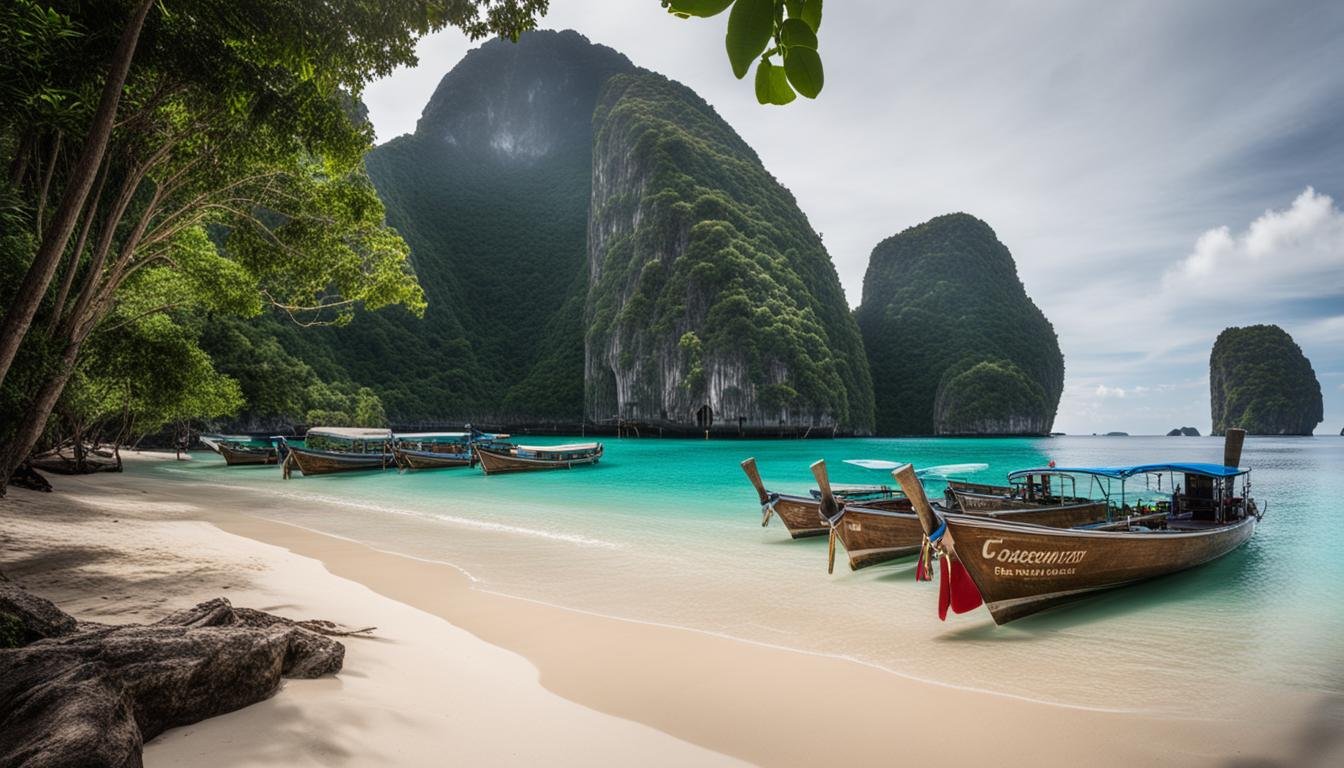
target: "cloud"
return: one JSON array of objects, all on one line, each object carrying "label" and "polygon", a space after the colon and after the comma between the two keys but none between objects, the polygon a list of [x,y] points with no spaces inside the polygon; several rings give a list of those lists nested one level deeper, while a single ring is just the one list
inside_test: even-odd
[{"label": "cloud", "polygon": [[1308,187],[1286,209],[1265,211],[1242,232],[1235,235],[1227,225],[1208,230],[1198,237],[1193,251],[1164,275],[1162,284],[1165,294],[1184,299],[1229,299],[1251,290],[1256,300],[1287,300],[1319,297],[1325,292],[1344,294],[1344,215],[1331,197]]}]

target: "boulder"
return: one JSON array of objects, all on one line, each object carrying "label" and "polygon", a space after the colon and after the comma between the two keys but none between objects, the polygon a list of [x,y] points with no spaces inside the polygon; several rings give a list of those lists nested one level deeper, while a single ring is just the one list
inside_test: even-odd
[{"label": "boulder", "polygon": [[235,607],[221,597],[175,613],[153,624],[114,626],[78,622],[47,601],[0,582],[0,612],[11,614],[38,639],[17,649],[0,650],[0,765],[30,768],[73,766],[126,768],[141,765],[142,744],[166,730],[244,707],[273,695],[283,678],[314,678],[341,670],[345,647],[328,635],[350,634],[330,622],[298,622],[249,609]]}]

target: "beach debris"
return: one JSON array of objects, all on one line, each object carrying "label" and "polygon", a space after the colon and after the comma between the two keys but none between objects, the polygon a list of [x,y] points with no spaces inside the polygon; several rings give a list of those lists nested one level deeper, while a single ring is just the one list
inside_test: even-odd
[{"label": "beach debris", "polygon": [[26,463],[16,468],[8,481],[11,485],[39,492],[52,492],[52,487],[50,482],[30,465]]},{"label": "beach debris", "polygon": [[248,608],[236,608],[220,597],[174,613],[154,624],[113,626],[75,620],[48,601],[25,592],[11,583],[0,582],[0,613],[12,614],[39,639],[14,649],[0,651],[0,765],[47,766],[140,766],[142,745],[164,731],[248,706],[277,692],[282,678],[314,678],[338,672],[344,661],[344,646],[330,636],[357,632],[326,621],[295,621]]}]

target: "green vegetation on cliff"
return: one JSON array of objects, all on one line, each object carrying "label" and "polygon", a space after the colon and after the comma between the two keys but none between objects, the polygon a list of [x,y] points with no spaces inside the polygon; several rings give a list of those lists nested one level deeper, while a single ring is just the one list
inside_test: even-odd
[{"label": "green vegetation on cliff", "polygon": [[594,185],[589,240],[591,284],[588,297],[587,406],[590,419],[685,423],[707,405],[720,427],[816,426],[864,433],[872,429],[872,390],[861,341],[832,264],[820,240],[790,194],[764,168],[752,149],[694,91],[656,74],[643,72],[611,78],[595,113]]},{"label": "green vegetation on cliff", "polygon": [[1222,436],[1229,427],[1241,427],[1251,434],[1309,435],[1323,419],[1323,402],[1321,389],[1312,366],[1290,335],[1275,324],[1228,328],[1221,332],[1214,343],[1210,359],[1210,376],[1213,434]]},{"label": "green vegetation on cliff", "polygon": [[855,314],[863,334],[874,385],[878,434],[1049,434],[1063,386],[1064,364],[1053,327],[1027,295],[1010,253],[987,224],[972,216],[960,213],[941,216],[885,240],[874,249],[864,281],[862,304]]}]

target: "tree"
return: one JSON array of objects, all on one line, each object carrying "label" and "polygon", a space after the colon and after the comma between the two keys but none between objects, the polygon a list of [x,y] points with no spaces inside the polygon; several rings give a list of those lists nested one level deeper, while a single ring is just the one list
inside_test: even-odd
[{"label": "tree", "polygon": [[[808,98],[816,98],[824,86],[824,71],[818,51],[818,34],[821,24],[823,0],[662,0],[662,5],[679,18],[713,17],[730,8],[725,39],[725,45],[732,70],[738,79],[744,78],[759,57],[754,83],[757,100],[762,104],[785,105],[795,100],[797,92]],[[779,56],[780,64],[775,63],[774,56]]]},{"label": "tree", "polygon": [[[251,284],[260,297],[304,323],[342,322],[355,304],[403,303],[422,312],[424,298],[405,264],[406,245],[382,223],[382,208],[359,164],[372,139],[368,124],[353,118],[353,100],[367,80],[414,61],[413,43],[424,32],[452,23],[476,37],[495,32],[516,38],[546,6],[545,0],[402,0],[370,4],[361,0],[201,0],[156,6],[148,0],[39,4],[18,0],[15,36],[44,29],[38,43],[0,58],[0,80],[9,86],[0,96],[17,109],[0,119],[0,147],[7,151],[10,170],[6,198],[21,201],[6,213],[40,234],[34,253],[10,241],[4,258],[26,265],[1,323],[0,384],[6,384],[21,343],[34,348],[44,370],[22,406],[4,414],[8,448],[0,464],[0,484],[35,444],[77,363],[83,344],[120,301],[120,288],[138,272],[154,266],[175,270],[206,242],[219,257],[215,276]],[[171,296],[147,313],[169,310],[178,302]],[[49,200],[60,200],[48,221]]]}]

